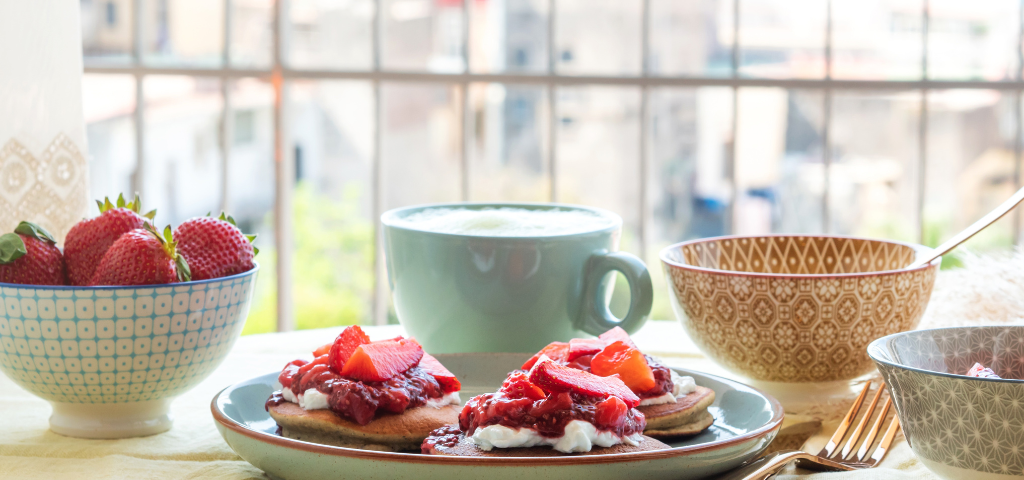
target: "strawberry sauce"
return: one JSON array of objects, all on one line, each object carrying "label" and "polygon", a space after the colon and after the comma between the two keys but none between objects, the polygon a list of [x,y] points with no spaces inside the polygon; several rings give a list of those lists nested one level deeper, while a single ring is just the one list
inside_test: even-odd
[{"label": "strawberry sauce", "polygon": [[[649,390],[641,392],[633,392],[642,399],[658,397],[673,391],[673,384],[669,368],[661,364],[653,356],[645,355],[648,364],[652,371],[655,381],[655,386]],[[590,372],[590,363],[595,355],[585,355],[577,358],[572,361],[567,363],[567,366]]]},{"label": "strawberry sauce", "polygon": [[617,398],[604,399],[579,395],[574,393],[553,393],[540,400],[525,398],[508,398],[498,392],[473,397],[463,409],[459,418],[459,428],[467,435],[472,435],[476,429],[492,425],[501,425],[511,428],[527,428],[537,431],[540,435],[554,438],[564,436],[566,424],[574,420],[581,420],[592,424],[600,431],[607,431],[623,437],[641,433],[647,424],[644,416],[635,409],[628,408]]},{"label": "strawberry sauce", "polygon": [[[433,377],[417,365],[384,381],[377,382],[355,380],[343,377],[333,372],[325,365],[316,365],[306,371],[299,378],[299,369],[304,365],[293,362],[286,366],[279,378],[284,388],[288,388],[297,396],[311,388],[315,388],[328,397],[328,408],[333,412],[343,417],[348,418],[362,425],[366,425],[380,413],[390,413],[399,414],[408,409],[424,405],[428,399],[440,399],[444,394],[441,387]],[[275,392],[266,403],[267,407],[278,405],[286,401],[280,392]]]}]

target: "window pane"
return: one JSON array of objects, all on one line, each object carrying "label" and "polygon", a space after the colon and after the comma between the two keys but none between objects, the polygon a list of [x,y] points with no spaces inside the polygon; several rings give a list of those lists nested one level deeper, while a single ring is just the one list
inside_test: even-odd
[{"label": "window pane", "polygon": [[649,24],[650,30],[650,52],[649,65],[650,73],[660,75],[729,77],[732,73],[733,23],[733,0],[651,0]]},{"label": "window pane", "polygon": [[247,68],[267,68],[272,64],[273,27],[273,18],[275,11],[273,0],[231,0],[233,10],[230,52],[232,65]]},{"label": "window pane", "polygon": [[440,84],[384,83],[382,87],[382,174],[385,209],[424,203],[461,201],[460,151],[461,129],[458,91],[456,87]]},{"label": "window pane", "polygon": [[557,94],[558,105],[557,156],[557,202],[590,205],[615,212],[624,219],[621,250],[639,253],[640,193],[639,132],[640,91],[635,88],[592,86],[558,88]]},{"label": "window pane", "polygon": [[295,68],[369,70],[372,66],[372,26],[374,10],[373,0],[344,0],[340,1],[292,0],[289,5],[289,19],[288,64]]},{"label": "window pane", "polygon": [[224,2],[205,0],[143,0],[144,53],[146,62],[157,65],[176,64],[184,64],[200,66],[221,66],[223,61],[224,29]]},{"label": "window pane", "polygon": [[135,132],[133,118],[135,107],[135,79],[128,75],[106,75],[84,74],[82,84],[83,111],[87,137],[89,169],[93,174],[89,176],[90,188],[90,198],[116,197],[120,193],[131,194],[131,179],[136,167]]},{"label": "window pane", "polygon": [[471,2],[470,19],[471,24],[470,61],[473,71],[490,73],[505,72],[531,72],[540,73],[548,71],[548,0],[491,0]]},{"label": "window pane", "polygon": [[132,12],[133,2],[129,1],[99,0],[80,0],[83,50],[86,59],[96,59],[122,61],[129,61],[132,53],[133,37],[133,17]]},{"label": "window pane", "polygon": [[147,76],[143,84],[146,102],[145,119],[145,161],[141,191],[146,208],[158,208],[157,225],[177,224],[189,218],[220,210],[221,203],[222,159],[220,152],[220,119],[223,105],[219,79],[179,76]]},{"label": "window pane", "polygon": [[775,0],[745,0],[741,3],[739,15],[740,73],[745,76],[775,78],[823,78],[825,73],[824,57],[827,16],[827,3],[819,0],[791,0],[782,2]]},{"label": "window pane", "polygon": [[574,74],[639,75],[641,67],[641,24],[642,4],[638,1],[608,0],[558,0],[556,4],[556,60],[559,73]]},{"label": "window pane", "polygon": [[920,0],[832,0],[832,59],[832,78],[881,80],[885,79],[916,80],[921,78],[922,72],[923,19],[922,14],[924,3]]},{"label": "window pane", "polygon": [[928,59],[928,77],[933,79],[982,80],[1008,80],[1016,78],[1019,65],[1017,58],[1019,35],[1019,2],[1012,0],[990,0],[983,2],[966,2],[955,0],[930,0],[929,6]]},{"label": "window pane", "polygon": [[462,72],[466,69],[463,54],[464,45],[463,18],[463,0],[382,0],[383,27],[382,64],[385,69],[442,72]]},{"label": "window pane", "polygon": [[819,233],[823,231],[822,214],[825,177],[823,159],[822,136],[824,96],[821,91],[800,91],[771,88],[744,88],[739,90],[735,176],[738,192],[734,223],[736,234],[799,233]]},{"label": "window pane", "polygon": [[[977,220],[1011,196],[1015,190],[1014,123],[1016,94],[989,90],[938,90],[928,92],[928,131],[926,180],[925,185],[925,242],[934,247]],[[1008,215],[970,240],[966,245],[969,249],[980,250],[1009,247],[1013,241],[1013,215]]]},{"label": "window pane", "polygon": [[919,222],[917,211],[919,147],[918,149],[921,92],[850,92],[838,91],[833,95],[831,140],[830,205],[831,233],[916,241]]},{"label": "window pane", "polygon": [[697,237],[722,235],[728,232],[727,209],[732,191],[728,173],[729,152],[733,137],[733,89],[719,87],[696,88],[659,88],[650,90],[650,158],[648,199],[653,218],[649,230],[646,262],[652,271],[655,295],[651,319],[675,319],[669,303],[664,277],[660,272],[659,250],[670,244]]},{"label": "window pane", "polygon": [[550,200],[550,183],[547,142],[548,120],[547,92],[544,87],[528,85],[472,84],[470,91],[470,124],[471,140],[470,149],[470,201],[522,201],[542,202]]}]

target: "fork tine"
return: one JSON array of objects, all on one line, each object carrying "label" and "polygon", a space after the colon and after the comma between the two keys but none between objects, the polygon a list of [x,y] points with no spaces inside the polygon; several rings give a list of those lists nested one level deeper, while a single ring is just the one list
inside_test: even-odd
[{"label": "fork tine", "polygon": [[833,453],[838,446],[839,442],[844,438],[868,392],[872,383],[871,381],[867,381],[862,390],[854,402],[851,408],[846,415],[835,432],[826,445],[816,456],[827,458],[831,457]]},{"label": "fork tine", "polygon": [[869,466],[873,466],[882,460],[887,453],[892,443],[896,433],[900,427],[898,416],[894,416],[890,424],[879,445],[875,450],[870,459],[866,462]]},{"label": "fork tine", "polygon": [[867,453],[868,448],[872,445],[877,435],[881,429],[882,423],[886,416],[891,405],[891,397],[886,399],[886,401],[876,420],[868,434],[862,446],[855,457],[858,462],[863,461]]},{"label": "fork tine", "polygon": [[874,411],[885,388],[885,384],[883,382],[877,390],[876,393],[868,407],[864,412],[860,421],[852,433],[841,451],[839,459],[842,460],[847,458],[863,434],[864,430]]}]

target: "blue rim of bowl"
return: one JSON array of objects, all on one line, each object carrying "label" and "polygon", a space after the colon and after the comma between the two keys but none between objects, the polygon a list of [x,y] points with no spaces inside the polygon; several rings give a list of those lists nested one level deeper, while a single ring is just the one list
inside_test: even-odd
[{"label": "blue rim of bowl", "polygon": [[959,330],[967,328],[991,328],[995,329],[1016,328],[1024,329],[1024,325],[1009,325],[1005,326],[991,325],[981,325],[973,327],[948,327],[918,330],[913,330],[891,334],[873,341],[867,346],[867,353],[870,358],[877,363],[883,364],[892,367],[930,375],[940,376],[954,379],[1001,383],[1020,384],[1024,383],[1024,379],[986,378],[972,377],[944,372],[939,372],[910,366],[879,358],[871,353],[876,348],[883,350],[885,349],[881,346],[888,341],[907,334],[941,331],[946,331]]},{"label": "blue rim of bowl", "polygon": [[254,267],[248,271],[224,277],[203,280],[166,284],[123,286],[84,286],[62,285],[30,285],[22,284],[0,283],[0,289],[26,289],[73,290],[81,290],[144,289],[167,288],[200,285],[209,283],[220,282],[236,279],[254,274],[260,269],[259,263],[254,261]]},{"label": "blue rim of bowl", "polygon": [[751,272],[715,269],[682,263],[668,258],[670,253],[684,246],[715,241],[729,240],[786,237],[791,238],[836,238],[841,239],[879,242],[911,247],[918,253],[926,253],[934,250],[926,246],[902,241],[841,235],[809,234],[766,234],[764,235],[730,235],[695,239],[676,243],[663,248],[659,253],[659,259],[665,264],[675,267],[710,273],[741,276],[763,276],[793,278],[815,278],[838,277],[847,278],[896,274],[919,271],[940,266],[942,257],[937,258],[928,264],[912,269],[883,270],[872,272],[814,274],[793,274],[762,272]]},{"label": "blue rim of bowl", "polygon": [[[623,222],[622,217],[611,211],[589,206],[559,203],[533,202],[452,202],[448,203],[421,204],[391,209],[381,214],[380,221],[383,227],[444,237],[485,238],[491,239],[498,238],[505,240],[549,240],[610,232],[621,229]],[[612,221],[609,226],[573,233],[546,235],[497,237],[485,235],[463,234],[439,232],[413,228],[395,223],[399,216],[417,210],[424,210],[431,208],[509,208],[581,210],[595,213]]]},{"label": "blue rim of bowl", "polygon": [[[687,369],[673,368],[673,370],[711,378],[726,384],[736,384],[755,392],[767,401],[771,409],[772,417],[763,425],[743,435],[703,444],[650,451],[598,455],[576,456],[571,455],[551,457],[481,457],[430,455],[402,452],[385,452],[333,446],[292,439],[251,429],[222,413],[217,407],[218,399],[229,390],[237,387],[237,383],[224,388],[212,398],[210,408],[214,421],[226,428],[253,440],[295,450],[323,455],[336,456],[368,460],[431,464],[477,466],[491,465],[504,466],[563,466],[581,463],[592,464],[615,463],[633,461],[647,461],[719,450],[762,438],[780,430],[785,416],[784,409],[777,399],[757,388],[731,379]],[[259,375],[242,382],[248,382],[264,375]]]}]

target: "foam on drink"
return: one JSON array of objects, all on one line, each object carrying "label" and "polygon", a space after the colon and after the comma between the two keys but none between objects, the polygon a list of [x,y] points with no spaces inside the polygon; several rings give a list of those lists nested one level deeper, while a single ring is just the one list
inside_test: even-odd
[{"label": "foam on drink", "polygon": [[510,207],[477,209],[459,208],[432,208],[415,212],[395,221],[396,225],[413,229],[443,233],[469,235],[507,237],[546,236],[571,234],[597,230],[613,225],[615,220],[587,210],[537,209],[530,209]]}]

